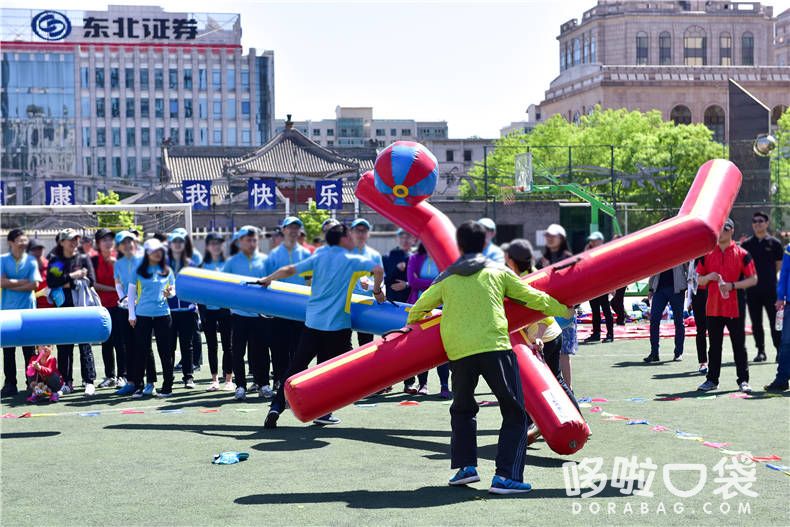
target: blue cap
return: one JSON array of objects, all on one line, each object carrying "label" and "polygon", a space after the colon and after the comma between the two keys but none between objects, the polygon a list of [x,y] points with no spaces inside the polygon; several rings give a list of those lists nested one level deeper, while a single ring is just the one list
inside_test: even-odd
[{"label": "blue cap", "polygon": [[362,218],[357,218],[351,223],[351,227],[352,229],[357,227],[358,226],[363,226],[370,230],[372,227],[371,225],[366,219]]},{"label": "blue cap", "polygon": [[132,239],[136,241],[138,240],[136,235],[127,230],[119,231],[115,236],[114,240],[116,244],[120,244],[127,239]]},{"label": "blue cap", "polygon": [[288,226],[293,224],[297,224],[300,228],[304,226],[302,220],[295,216],[288,216],[283,220],[281,224],[281,228],[284,228]]},{"label": "blue cap", "polygon": [[249,235],[256,235],[260,233],[259,229],[257,227],[250,225],[245,225],[240,228],[234,236],[237,236],[237,239]]},{"label": "blue cap", "polygon": [[168,242],[172,242],[176,240],[182,240],[182,241],[186,239],[186,237],[185,230],[182,234],[181,229],[177,229],[173,231],[168,235]]}]

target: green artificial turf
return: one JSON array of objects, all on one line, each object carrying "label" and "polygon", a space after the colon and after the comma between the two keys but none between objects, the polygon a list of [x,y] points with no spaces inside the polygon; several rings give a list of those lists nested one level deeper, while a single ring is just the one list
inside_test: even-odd
[{"label": "green artificial turf", "polygon": [[[2,525],[10,525],[476,525],[790,525],[790,477],[757,462],[751,487],[757,498],[741,494],[726,500],[713,492],[720,487],[714,467],[726,455],[697,441],[677,439],[675,430],[697,434],[707,441],[732,443],[727,449],[783,457],[775,464],[790,465],[790,400],[786,396],[765,398],[759,389],[751,400],[730,398],[736,387],[730,347],[725,347],[725,364],[716,398],[704,398],[694,389],[704,379],[697,374],[692,339],[687,340],[686,361],[643,365],[641,359],[649,351],[647,341],[626,341],[582,347],[573,361],[573,385],[578,397],[606,398],[609,402],[591,403],[605,412],[649,421],[650,425],[628,425],[582,408],[593,434],[585,448],[572,456],[557,456],[541,441],[529,448],[525,476],[535,489],[522,497],[492,497],[486,492],[493,472],[500,415],[497,406],[481,407],[478,417],[481,482],[466,488],[449,488],[449,405],[433,396],[419,399],[419,406],[399,405],[407,396],[394,392],[336,412],[342,424],[325,428],[300,423],[289,412],[282,416],[278,430],[262,429],[267,405],[255,395],[240,404],[227,392],[207,393],[207,367],[198,376],[198,390],[188,391],[178,386],[170,400],[118,398],[106,389],[89,399],[79,390],[53,405],[27,406],[23,395],[3,401],[2,413],[55,413],[23,419],[2,419]],[[611,478],[617,456],[657,465],[650,498],[623,494],[618,486],[608,483],[597,497],[585,499],[567,496],[562,463],[600,457],[603,471]],[[662,470],[668,464],[705,464],[709,479],[699,494],[688,498],[674,497],[664,485]],[[250,452],[249,461],[229,466],[211,465],[212,455],[227,450]],[[750,364],[752,383],[756,390],[773,379],[775,363]],[[678,488],[691,488],[696,480],[687,473],[672,476]],[[477,400],[494,400],[481,381]],[[663,340],[663,357],[670,357],[671,341]],[[122,409],[142,409],[142,414],[121,414]],[[434,372],[430,380],[433,393],[439,389]],[[668,427],[666,432],[651,431],[654,424]],[[81,412],[101,412],[96,416],[80,416]],[[180,413],[160,413],[161,409],[184,411]],[[102,372],[99,349],[94,350]],[[678,396],[681,400],[656,400]]]}]

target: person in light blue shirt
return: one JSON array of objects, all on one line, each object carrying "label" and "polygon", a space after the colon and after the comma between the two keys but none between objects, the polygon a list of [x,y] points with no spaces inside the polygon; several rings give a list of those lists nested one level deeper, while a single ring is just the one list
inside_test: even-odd
[{"label": "person in light blue shirt", "polygon": [[[176,348],[180,346],[181,360],[173,367],[176,371],[181,370],[185,387],[189,389],[195,389],[193,371],[199,369],[200,339],[198,328],[198,312],[196,303],[182,301],[176,296],[171,296],[168,301],[171,312],[172,322],[170,347],[172,353],[175,357]],[[168,245],[167,262],[176,276],[184,267],[197,266],[194,262],[202,261],[194,250],[191,239],[185,229],[179,228],[171,232],[168,236]]]},{"label": "person in light blue shirt", "polygon": [[[245,354],[249,353],[250,371],[262,397],[271,398],[273,393],[269,383],[270,355],[269,351],[270,333],[270,318],[266,318],[256,313],[232,309],[231,316],[234,381],[236,385],[235,399],[240,401],[246,399],[247,383],[244,360]],[[265,268],[267,256],[258,251],[260,232],[257,227],[247,225],[239,228],[237,243],[239,252],[226,261],[223,272],[258,278],[266,276]]]},{"label": "person in light blue shirt", "polygon": [[147,395],[156,395],[155,389],[145,390],[142,383],[144,370],[148,356],[151,354],[151,342],[152,334],[156,336],[157,350],[162,365],[163,381],[158,397],[167,397],[172,396],[173,372],[173,356],[170,350],[171,317],[168,299],[175,294],[175,276],[167,264],[164,244],[155,237],[146,241],[144,245],[145,252],[137,271],[135,283],[128,286],[129,324],[135,329],[135,350],[130,355],[134,357],[129,380],[137,388],[131,397],[137,398]]},{"label": "person in light blue shirt", "polygon": [[[271,321],[271,355],[275,390],[279,390],[284,381],[290,360],[295,354],[299,339],[304,327],[304,322],[275,317]],[[307,259],[311,256],[310,252],[298,243],[300,231],[303,227],[303,222],[297,217],[289,216],[282,221],[280,228],[282,235],[282,242],[268,254],[265,267],[266,275],[270,275],[282,267],[296,264]],[[295,274],[281,281],[301,285],[309,285],[311,272],[300,274]]]},{"label": "person in light blue shirt", "polygon": [[492,242],[496,235],[496,224],[491,218],[482,218],[477,222],[484,226],[486,234],[486,244],[482,254],[487,258],[499,264],[505,265],[505,258],[504,253],[500,247]]},{"label": "person in light blue shirt", "polygon": [[[42,279],[35,257],[27,254],[28,238],[22,229],[12,229],[8,234],[9,252],[0,256],[0,309],[34,309],[36,305],[34,293]],[[3,347],[3,361],[5,381],[0,394],[1,398],[18,394],[16,372],[16,359],[14,347]],[[35,352],[35,348],[26,346],[22,349],[26,366]]]},{"label": "person in light blue shirt", "polygon": [[[222,371],[225,383],[222,389],[228,391],[235,391],[236,387],[232,381],[233,371],[233,366],[231,342],[231,318],[229,309],[218,306],[199,305],[200,315],[203,325],[203,332],[206,338],[211,376],[211,383],[206,391],[215,391],[220,389],[219,378],[218,344],[221,339],[223,353],[222,362]],[[200,266],[205,269],[222,272],[226,262],[223,250],[224,239],[220,234],[212,232],[207,235],[205,256]]]},{"label": "person in light blue shirt", "polygon": [[[384,276],[383,267],[369,258],[351,253],[353,246],[346,225],[338,224],[330,228],[326,234],[327,248],[296,264],[283,267],[257,282],[267,288],[271,282],[309,271],[313,272],[311,296],[307,302],[305,328],[300,338],[299,345],[286,374],[285,379],[306,369],[314,357],[320,363],[351,350],[351,323],[350,310],[353,287],[360,273],[373,274],[374,282],[372,287],[374,298],[379,302],[384,302],[386,298],[381,288]],[[265,422],[265,428],[276,428],[279,416],[285,408],[285,390],[281,389],[276,394]],[[316,420],[316,424],[336,424],[340,420],[330,414]]]},{"label": "person in light blue shirt", "polygon": [[[363,218],[357,218],[352,222],[350,231],[352,240],[354,245],[352,252],[372,260],[379,266],[383,267],[383,260],[380,253],[367,245],[371,229],[371,224]],[[357,282],[354,289],[354,294],[358,294],[368,296],[372,296],[372,292],[368,275],[363,275]],[[374,336],[371,334],[358,332],[357,337],[359,344],[363,345],[373,341]]]}]

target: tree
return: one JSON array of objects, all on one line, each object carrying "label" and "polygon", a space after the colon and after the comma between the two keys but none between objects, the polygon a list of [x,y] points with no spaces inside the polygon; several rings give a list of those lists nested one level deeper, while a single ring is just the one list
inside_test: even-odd
[{"label": "tree", "polygon": [[[666,213],[672,213],[678,209],[699,167],[710,158],[727,157],[726,147],[712,140],[712,132],[702,124],[678,125],[663,120],[659,111],[642,112],[617,109],[602,110],[598,106],[592,113],[581,117],[579,123],[571,123],[558,114],[537,126],[529,133],[514,133],[497,141],[496,147],[487,157],[489,199],[501,197],[502,188],[514,185],[515,156],[528,151],[532,152],[534,183],[538,185],[547,183],[545,176],[552,176],[564,183],[571,182],[587,187],[600,196],[611,199],[612,193],[618,202],[630,201],[642,208],[658,209],[645,215],[631,214],[628,222],[636,227],[653,222]],[[483,198],[485,194],[485,170],[481,163],[469,171],[476,188],[464,182],[460,193],[467,198]],[[558,198],[535,192],[531,199]],[[611,175],[612,167],[615,175],[613,189]]]},{"label": "tree", "polygon": [[[773,203],[786,204],[790,203],[790,107],[783,114],[778,121],[774,136],[776,137],[777,145],[771,155],[771,163],[772,185],[776,185],[773,199]],[[774,228],[778,230],[785,230],[788,224],[785,220],[784,210],[778,208],[775,212],[775,217]]]},{"label": "tree", "polygon": [[[118,211],[116,212],[101,212],[97,213],[97,225],[101,228],[108,228],[114,231],[136,229],[142,231],[141,226],[135,224],[133,211]],[[118,194],[110,189],[106,194],[100,191],[97,192],[97,196],[95,202],[96,205],[115,205],[120,204],[120,199]]]},{"label": "tree", "polygon": [[298,217],[302,220],[307,238],[308,242],[309,241],[322,235],[321,224],[331,216],[327,210],[317,209],[316,204],[311,201],[307,210],[298,213]]}]

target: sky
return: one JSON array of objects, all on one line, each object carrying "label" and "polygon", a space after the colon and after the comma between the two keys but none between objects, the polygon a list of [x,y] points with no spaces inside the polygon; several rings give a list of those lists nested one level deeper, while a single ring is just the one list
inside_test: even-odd
[{"label": "sky", "polygon": [[[525,120],[528,104],[540,102],[546,89],[559,72],[557,37],[560,25],[594,6],[596,0],[524,0],[516,2],[426,1],[349,1],[275,2],[263,0],[215,1],[200,0],[112,1],[84,0],[68,4],[68,9],[104,9],[108,5],[160,5],[167,11],[208,12],[232,12],[241,14],[242,47],[275,51],[275,117],[284,118],[289,112],[295,120],[335,118],[335,106],[372,106],[374,118],[386,119],[447,120],[450,137],[499,137],[499,130],[513,121]],[[64,9],[63,1],[35,0],[34,8]],[[31,8],[30,0],[3,0],[3,8]],[[775,15],[790,7],[790,0],[777,0],[766,4],[773,5]]]}]

